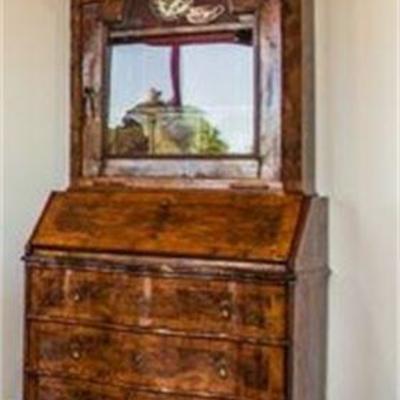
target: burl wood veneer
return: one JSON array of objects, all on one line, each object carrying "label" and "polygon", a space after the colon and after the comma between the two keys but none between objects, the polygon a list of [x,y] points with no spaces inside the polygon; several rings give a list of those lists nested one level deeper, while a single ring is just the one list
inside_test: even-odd
[{"label": "burl wood veneer", "polygon": [[[327,200],[317,196],[314,189],[312,19],[312,2],[303,0],[72,0],[72,89],[71,184],[66,191],[52,192],[26,248],[25,400],[325,400],[327,286]],[[250,39],[254,48],[256,152],[248,156],[110,158],[105,151],[105,123],[110,95],[110,46],[114,43],[135,41],[148,36],[167,42],[182,34],[205,41],[221,36],[232,39],[232,33]],[[213,20],[203,24],[192,24],[185,13],[197,6],[220,12]],[[157,3],[166,16],[180,9],[180,18],[164,20],[153,10]]]},{"label": "burl wood veneer", "polygon": [[[164,192],[133,191],[113,193],[107,191],[85,192],[54,193],[30,242],[27,258],[27,393],[35,393],[34,400],[68,398],[68,393],[81,393],[77,399],[94,399],[137,390],[145,396],[155,392],[186,396],[194,399],[206,397],[225,399],[322,399],[324,387],[324,362],[326,278],[325,224],[326,202],[320,199],[269,193],[215,192]],[[47,378],[51,376],[49,393],[41,395]],[[122,218],[105,211],[115,208],[122,210]],[[92,384],[87,390],[78,389],[85,381]],[[166,198],[169,205],[167,218],[165,212]],[[98,385],[105,385],[103,393]]]}]

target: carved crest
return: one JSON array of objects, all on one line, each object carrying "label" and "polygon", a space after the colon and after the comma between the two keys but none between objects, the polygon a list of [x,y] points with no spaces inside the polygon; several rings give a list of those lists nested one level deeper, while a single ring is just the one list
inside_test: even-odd
[{"label": "carved crest", "polygon": [[216,4],[196,5],[194,0],[151,0],[150,5],[152,12],[160,19],[167,22],[177,21],[182,18],[185,18],[190,24],[199,25],[211,23],[216,20],[225,13],[226,7],[221,4]]},{"label": "carved crest", "polygon": [[151,9],[156,16],[161,19],[168,22],[175,21],[179,19],[188,13],[194,2],[194,0],[151,0],[150,3]]}]

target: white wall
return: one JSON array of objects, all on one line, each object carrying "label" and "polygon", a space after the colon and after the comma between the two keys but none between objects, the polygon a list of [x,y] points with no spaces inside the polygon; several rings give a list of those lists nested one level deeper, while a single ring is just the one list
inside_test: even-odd
[{"label": "white wall", "polygon": [[5,256],[0,273],[2,317],[1,322],[1,335],[2,339],[1,358],[3,369],[0,379],[2,384],[0,400],[20,399],[22,358],[23,284],[23,269],[20,260],[24,250],[24,245],[50,190],[64,186],[66,170],[68,82],[69,47],[68,42],[68,2],[64,0],[5,0],[4,55],[5,84],[4,89],[5,105],[4,112],[5,116],[4,127],[5,135],[4,148],[4,212]]},{"label": "white wall", "polygon": [[[320,190],[331,197],[331,265],[334,271],[331,282],[329,381],[329,400],[394,400],[396,375],[394,351],[395,345],[395,220],[396,207],[394,186],[396,177],[395,152],[395,121],[396,103],[394,96],[396,35],[395,0],[317,0],[318,107],[318,178]],[[68,42],[68,8],[66,0],[5,0],[5,30],[5,142],[3,147],[5,167],[5,258],[0,270],[1,342],[0,400],[20,399],[22,336],[23,271],[19,261],[25,241],[50,189],[63,187],[66,175]]]},{"label": "white wall", "polygon": [[[4,101],[3,102],[4,73],[3,62],[4,40],[4,26],[3,22],[4,18],[4,13],[3,0],[0,0],[0,269],[1,271],[4,252],[3,243],[3,239],[4,233],[2,227],[4,226],[3,203],[3,198],[2,193],[4,193],[3,164],[4,135],[3,123]],[[1,334],[2,320],[2,305],[3,303],[2,286],[0,283],[0,332]],[[0,396],[3,391],[3,385],[2,381],[3,371],[2,367],[1,350],[0,352]],[[0,349],[3,349],[3,338],[0,333]]]},{"label": "white wall", "polygon": [[317,0],[318,108],[319,190],[329,195],[331,200],[331,265],[334,273],[331,281],[329,347],[329,400],[394,400],[396,383],[396,361],[395,357],[396,339],[395,307],[396,303],[396,248],[400,240],[396,235],[396,210],[400,203],[400,199],[395,200],[399,166],[396,162],[399,134],[395,121],[399,106],[395,93],[398,48],[396,0]]}]

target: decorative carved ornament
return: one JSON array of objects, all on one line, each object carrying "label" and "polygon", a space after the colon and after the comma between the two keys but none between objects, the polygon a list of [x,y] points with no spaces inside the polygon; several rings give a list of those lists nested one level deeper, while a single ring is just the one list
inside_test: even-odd
[{"label": "decorative carved ornament", "polygon": [[186,19],[190,24],[197,25],[201,25],[210,23],[216,20],[225,13],[226,9],[225,5],[219,4],[215,5],[211,4],[201,5],[196,5],[195,0],[151,0],[149,4],[154,15],[158,18],[164,21],[169,22],[177,21],[181,19]]}]

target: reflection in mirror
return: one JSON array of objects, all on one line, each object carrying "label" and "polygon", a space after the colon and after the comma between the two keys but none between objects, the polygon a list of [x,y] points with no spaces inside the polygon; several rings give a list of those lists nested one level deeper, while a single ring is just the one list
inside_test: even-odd
[{"label": "reflection in mirror", "polygon": [[192,37],[152,38],[129,44],[116,44],[111,47],[110,91],[106,145],[108,157],[163,156],[191,156],[250,155],[254,153],[254,65],[251,35],[242,35],[242,40],[232,40],[233,34],[221,34],[217,41],[214,34],[212,42],[208,37]]}]

